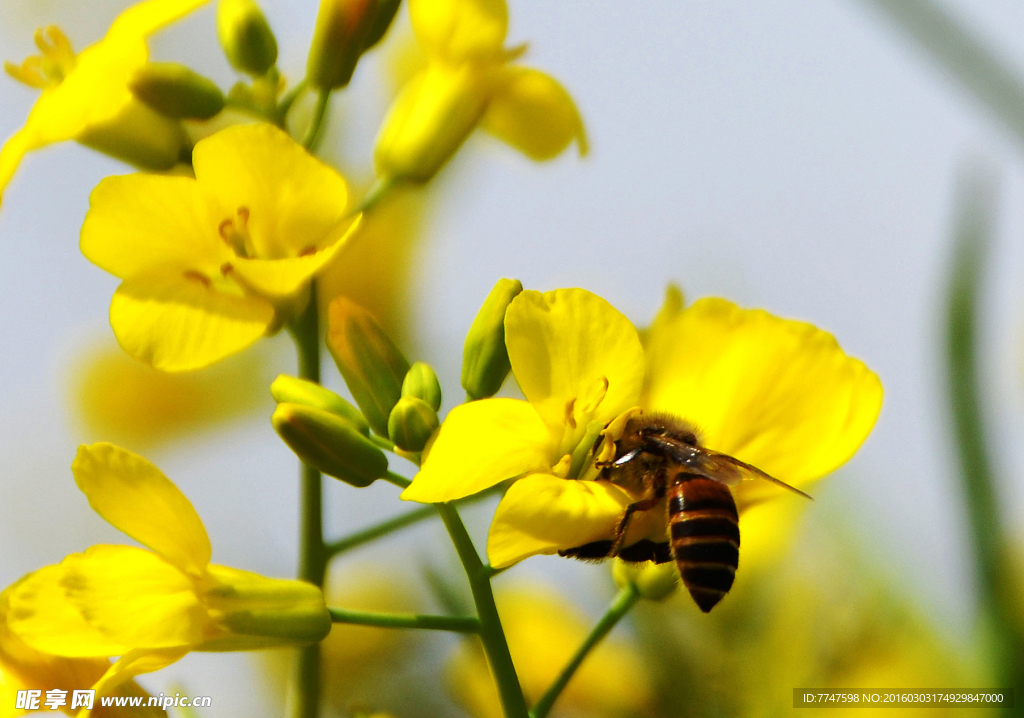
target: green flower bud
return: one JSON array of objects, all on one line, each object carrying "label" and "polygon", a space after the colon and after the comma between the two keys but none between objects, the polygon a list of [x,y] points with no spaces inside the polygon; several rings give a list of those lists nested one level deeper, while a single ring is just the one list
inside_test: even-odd
[{"label": "green flower bud", "polygon": [[125,103],[117,115],[104,123],[91,126],[75,138],[79,143],[144,170],[153,171],[166,171],[183,159],[190,157],[191,145],[181,122],[161,114],[137,99]]},{"label": "green flower bud", "polygon": [[423,450],[431,436],[437,429],[440,423],[436,411],[423,400],[413,396],[403,396],[395,406],[390,415],[388,423],[389,436],[398,448],[411,452],[418,452]]},{"label": "green flower bud", "polygon": [[401,393],[403,397],[416,397],[427,403],[435,412],[440,409],[442,398],[440,383],[434,371],[428,364],[421,362],[416,362],[412,366],[403,381]]},{"label": "green flower bud", "polygon": [[631,584],[635,585],[644,599],[655,601],[661,601],[667,599],[678,588],[679,582],[678,569],[674,562],[655,564],[650,562],[638,563],[628,562],[615,558],[612,569],[613,577],[617,585],[621,588]]},{"label": "green flower bud", "polygon": [[386,474],[388,466],[387,458],[381,450],[353,427],[348,421],[330,412],[299,404],[283,403],[278,405],[272,416],[272,424],[279,435],[303,462],[323,472],[357,487],[365,487]]},{"label": "green flower bud", "polygon": [[409,363],[385,333],[373,315],[367,310],[344,297],[338,297],[329,307],[327,345],[352,395],[372,429],[380,436],[388,436],[388,419],[392,409],[401,397],[402,383],[410,368]]},{"label": "green flower bud", "polygon": [[201,649],[213,651],[242,650],[287,645],[299,645],[320,641],[330,632],[331,622],[321,589],[304,581],[270,578],[246,571],[212,564],[208,569],[212,585],[203,593],[203,603],[217,618],[218,635],[202,644]]},{"label": "green flower bud", "polygon": [[321,0],[319,11],[307,63],[307,79],[312,87],[324,90],[345,86],[349,83],[377,14],[377,0]]},{"label": "green flower bud", "polygon": [[464,347],[461,383],[471,401],[493,396],[500,388],[510,370],[510,363],[505,343],[504,320],[506,310],[510,303],[523,289],[521,281],[513,279],[500,279],[485,300],[468,332]]},{"label": "green flower bud", "polygon": [[177,63],[149,63],[136,73],[129,86],[134,95],[149,106],[164,115],[178,119],[208,119],[218,114],[226,104],[224,95],[214,82]]},{"label": "green flower bud", "polygon": [[277,403],[293,403],[328,411],[346,420],[363,435],[369,435],[369,424],[358,409],[336,393],[314,382],[282,374],[271,384],[270,392]]},{"label": "green flower bud", "polygon": [[363,51],[369,50],[381,40],[389,28],[395,16],[400,5],[401,0],[377,0],[377,7],[372,24],[368,32],[364,42]]},{"label": "green flower bud", "polygon": [[262,77],[276,64],[278,52],[276,39],[265,17],[257,4],[252,0],[220,0],[217,10],[217,32],[220,43],[229,62],[237,70],[255,77]]}]

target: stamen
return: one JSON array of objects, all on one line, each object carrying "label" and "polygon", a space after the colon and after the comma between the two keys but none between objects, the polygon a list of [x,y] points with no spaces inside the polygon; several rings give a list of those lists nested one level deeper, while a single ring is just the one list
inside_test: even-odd
[{"label": "stamen", "polygon": [[565,421],[573,430],[577,426],[574,414],[574,410],[576,401],[576,397],[568,401],[565,407]]},{"label": "stamen", "polygon": [[226,262],[221,265],[220,270],[223,276],[226,276],[234,271],[233,265],[229,262]]},{"label": "stamen", "polygon": [[601,376],[598,381],[599,386],[593,396],[582,408],[582,412],[589,415],[595,411],[603,401],[607,394],[609,386],[609,382],[606,376]]},{"label": "stamen", "polygon": [[201,273],[195,270],[188,270],[183,273],[184,278],[191,279],[198,281],[205,286],[203,287],[209,288],[211,283],[207,277]]},{"label": "stamen", "polygon": [[317,251],[316,246],[310,245],[301,251],[298,256],[302,257],[314,255]]},{"label": "stamen", "polygon": [[251,213],[247,207],[241,206],[236,211],[236,218],[226,218],[218,226],[218,232],[221,238],[229,245],[236,255],[242,258],[249,258],[255,255],[254,249],[248,229],[248,224]]}]

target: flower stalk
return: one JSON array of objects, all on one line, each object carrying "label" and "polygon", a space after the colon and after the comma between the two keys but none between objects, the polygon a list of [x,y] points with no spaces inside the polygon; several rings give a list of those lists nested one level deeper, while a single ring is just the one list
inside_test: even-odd
[{"label": "flower stalk", "polygon": [[529,718],[529,713],[501,624],[491,588],[488,568],[483,564],[461,519],[456,508],[450,504],[441,503],[437,508],[452,540],[466,573],[480,622],[479,635],[496,683],[505,718]]},{"label": "flower stalk", "polygon": [[562,670],[558,677],[529,713],[530,718],[545,718],[564,689],[592,649],[597,646],[640,599],[640,591],[636,584],[629,583],[620,590],[604,615],[594,627],[572,658]]},{"label": "flower stalk", "polygon": [[480,620],[474,616],[446,616],[359,611],[330,607],[328,609],[333,623],[340,623],[402,629],[418,629],[437,630],[464,633],[477,633],[480,629]]},{"label": "flower stalk", "polygon": [[[300,468],[300,546],[298,577],[322,588],[329,554],[323,538],[322,495],[322,475],[317,469],[303,463]],[[310,285],[310,295],[306,308],[289,327],[297,348],[299,377],[316,383],[320,383],[320,342],[316,281]],[[320,693],[320,649],[318,643],[297,651],[291,711],[292,718],[317,718]]]}]

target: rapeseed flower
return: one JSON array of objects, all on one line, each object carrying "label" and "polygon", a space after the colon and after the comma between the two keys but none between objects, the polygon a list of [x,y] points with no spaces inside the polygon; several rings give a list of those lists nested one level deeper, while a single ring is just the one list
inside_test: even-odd
[{"label": "rapeseed flower", "polygon": [[540,70],[509,64],[525,52],[525,46],[509,49],[503,47],[508,25],[508,11],[505,0],[410,0],[409,10],[414,32],[427,57],[427,66],[407,83],[390,108],[377,140],[375,159],[378,176],[423,183],[435,174],[478,124],[535,161],[550,159],[561,153],[575,138],[582,155],[587,147],[582,120],[570,94],[554,79]]},{"label": "rapeseed flower", "polygon": [[[451,410],[414,481],[401,497],[426,503],[446,502],[476,493],[505,480],[517,478],[499,504],[489,534],[488,553],[492,566],[505,567],[532,555],[556,553],[611,538],[626,507],[640,498],[626,488],[599,478],[589,453],[602,431],[609,441],[637,411],[670,412],[700,427],[704,447],[736,457],[791,485],[802,486],[844,464],[866,438],[879,413],[883,392],[878,377],[861,362],[845,355],[832,336],[806,323],[781,319],[761,310],[744,310],[723,299],[705,298],[684,309],[676,302],[669,301],[647,333],[646,351],[633,324],[604,300],[580,288],[546,292],[524,291],[511,302],[505,316],[506,344],[513,373],[527,401],[496,397],[468,403]],[[636,514],[624,538],[626,548],[642,540],[666,542],[666,511],[656,509]],[[767,482],[745,482],[733,490],[741,510],[780,491]]]},{"label": "rapeseed flower", "polygon": [[187,145],[187,136],[179,123],[154,111],[134,97],[128,86],[136,73],[148,60],[147,37],[204,4],[208,0],[146,0],[127,9],[116,18],[104,38],[76,55],[67,37],[55,26],[37,30],[35,40],[42,55],[29,57],[19,66],[5,62],[7,73],[29,86],[42,90],[23,127],[8,140],[0,151],[0,196],[26,153],[53,143],[74,140],[146,169],[165,170],[176,164]]},{"label": "rapeseed flower", "polygon": [[106,178],[94,189],[81,234],[81,250],[89,260],[123,280],[111,299],[110,322],[118,341],[128,354],[166,372],[196,369],[213,363],[248,346],[264,334],[276,330],[306,303],[310,280],[338,254],[359,222],[346,217],[347,186],[340,174],[308,153],[285,133],[269,124],[232,126],[198,142],[193,151],[195,178],[138,174]]},{"label": "rapeseed flower", "polygon": [[318,641],[328,634],[331,624],[320,589],[305,582],[268,578],[242,570],[210,564],[211,548],[204,526],[187,498],[152,463],[112,444],[81,446],[72,467],[75,479],[97,514],[151,550],[128,546],[98,545],[26,576],[7,591],[6,630],[34,651],[83,663],[119,656],[92,684],[98,696],[109,694],[131,677],[165,667],[192,651],[243,650]]}]

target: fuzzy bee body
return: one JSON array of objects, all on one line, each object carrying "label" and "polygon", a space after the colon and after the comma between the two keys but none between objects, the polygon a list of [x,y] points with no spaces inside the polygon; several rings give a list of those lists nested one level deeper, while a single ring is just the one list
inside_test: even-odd
[{"label": "fuzzy bee body", "polygon": [[[594,560],[615,556],[627,561],[664,563],[674,559],[682,580],[700,609],[708,613],[732,587],[738,563],[740,539],[737,508],[729,488],[745,479],[767,480],[809,498],[806,494],[733,457],[701,447],[698,431],[686,421],[668,414],[648,414],[631,417],[616,445],[615,459],[601,466],[602,477],[640,494],[642,498],[626,508],[612,540],[599,541],[559,552],[564,556]],[[628,546],[623,543],[633,514],[658,507],[667,498],[669,540],[663,543],[645,539]]]}]

